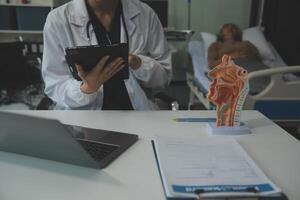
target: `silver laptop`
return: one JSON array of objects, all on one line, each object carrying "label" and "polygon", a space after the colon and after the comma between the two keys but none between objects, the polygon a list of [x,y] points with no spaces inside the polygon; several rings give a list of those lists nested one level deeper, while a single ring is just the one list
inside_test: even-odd
[{"label": "silver laptop", "polygon": [[73,126],[65,125],[56,120],[40,118],[22,115],[3,112],[0,112],[0,151],[3,151],[20,154],[61,162],[93,168],[104,168],[133,144],[138,140],[138,136],[133,134],[122,133],[104,130],[99,130]]}]

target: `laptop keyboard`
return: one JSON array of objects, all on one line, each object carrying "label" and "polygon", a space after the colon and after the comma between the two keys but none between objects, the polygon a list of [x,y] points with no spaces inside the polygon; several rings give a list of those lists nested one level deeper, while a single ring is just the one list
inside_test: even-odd
[{"label": "laptop keyboard", "polygon": [[77,140],[86,151],[90,154],[92,158],[98,161],[100,161],[102,160],[113,152],[119,148],[119,146],[112,145],[101,143],[89,141],[83,140],[77,139],[79,140]]}]

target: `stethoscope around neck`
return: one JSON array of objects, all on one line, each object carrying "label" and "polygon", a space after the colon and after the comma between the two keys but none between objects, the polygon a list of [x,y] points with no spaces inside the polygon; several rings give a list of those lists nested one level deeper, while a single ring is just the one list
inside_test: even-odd
[{"label": "stethoscope around neck", "polygon": [[[129,36],[127,28],[125,21],[123,9],[121,9],[121,17],[123,26],[125,31],[126,37],[126,41],[129,47]],[[89,41],[91,41],[91,37],[89,32],[89,28],[92,24],[92,20],[90,19],[87,24],[86,27],[86,29],[87,35],[86,35]],[[108,35],[106,35],[108,40],[110,43],[111,46],[112,44],[112,43]]]}]

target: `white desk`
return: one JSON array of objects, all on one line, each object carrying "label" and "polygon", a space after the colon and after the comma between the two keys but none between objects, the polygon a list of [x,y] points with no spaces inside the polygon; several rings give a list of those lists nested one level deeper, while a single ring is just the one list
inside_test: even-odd
[{"label": "white desk", "polygon": [[[44,117],[57,118],[63,123],[88,127],[135,133],[140,136],[140,140],[106,168],[102,171],[80,167],[18,155],[0,152],[0,200],[15,200],[19,199],[28,200],[106,200],[114,199],[125,200],[141,199],[146,200],[161,200],[165,199],[150,141],[154,135],[178,136],[190,138],[199,138],[208,137],[205,123],[180,123],[172,121],[173,118],[182,117],[214,117],[214,113],[209,111],[179,112],[160,111],[156,112],[98,112],[78,111],[74,112],[48,111],[38,112],[24,111],[20,113]],[[283,190],[290,200],[300,200],[300,142],[259,113],[254,111],[243,112],[242,119],[251,128],[254,134],[236,137],[239,142],[265,173],[272,180]]]}]

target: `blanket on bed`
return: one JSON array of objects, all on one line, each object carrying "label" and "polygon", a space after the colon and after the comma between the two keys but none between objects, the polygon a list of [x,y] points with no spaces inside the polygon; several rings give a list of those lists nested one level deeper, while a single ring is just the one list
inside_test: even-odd
[{"label": "blanket on bed", "polygon": [[[248,71],[248,73],[255,71],[266,69],[268,69],[270,68],[261,62],[261,61],[253,59],[245,58],[236,58],[238,59],[234,59],[235,64],[236,64],[242,67]],[[257,77],[259,78],[255,78],[249,81],[250,89],[250,94],[253,95],[257,94],[262,91],[269,85],[270,81],[270,77]]]}]

